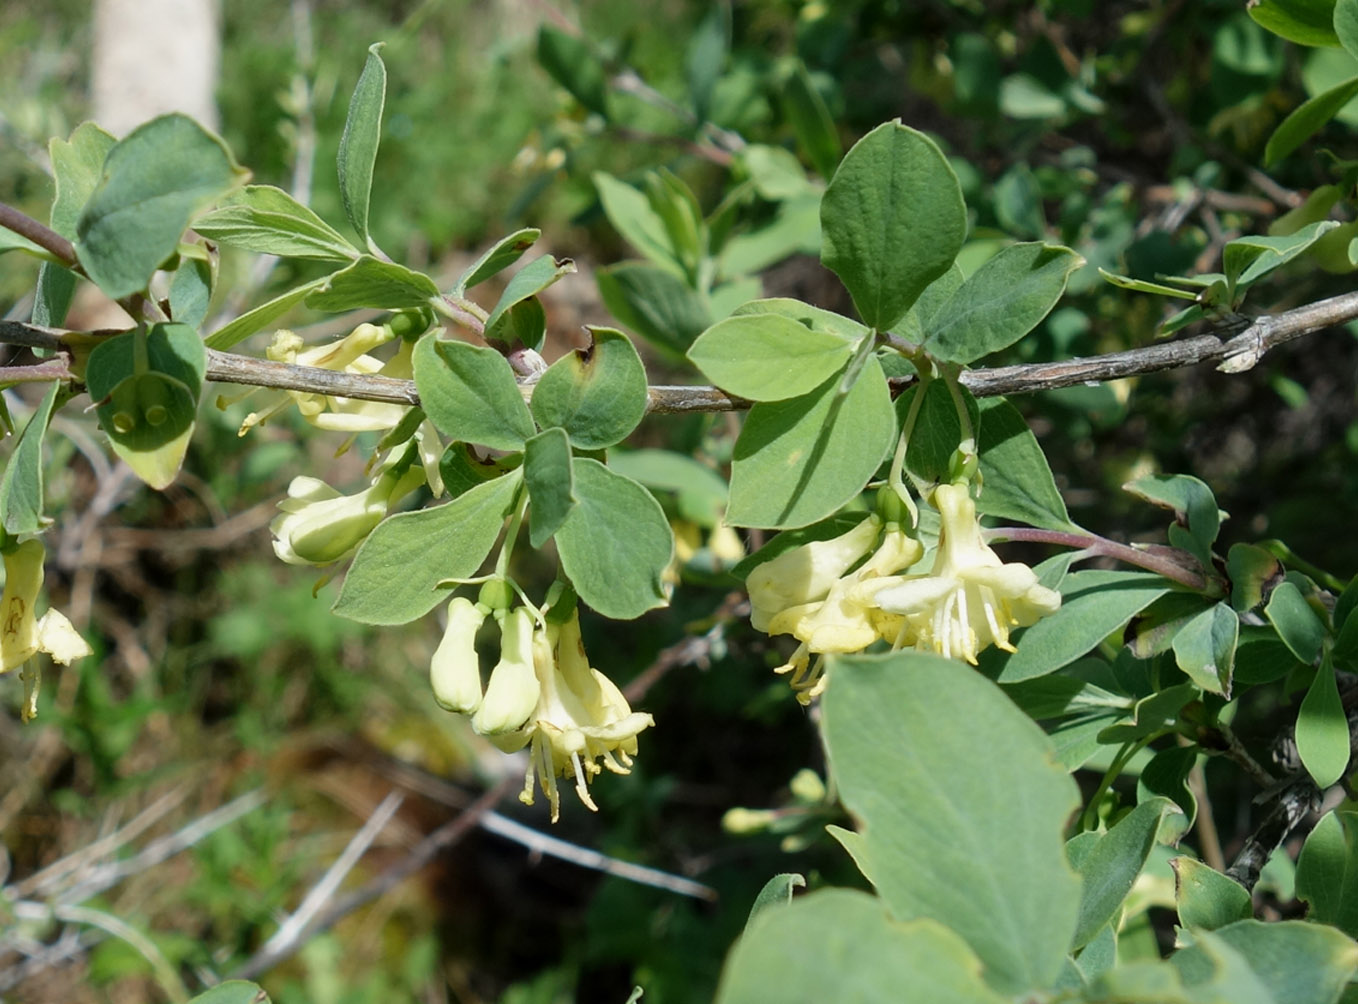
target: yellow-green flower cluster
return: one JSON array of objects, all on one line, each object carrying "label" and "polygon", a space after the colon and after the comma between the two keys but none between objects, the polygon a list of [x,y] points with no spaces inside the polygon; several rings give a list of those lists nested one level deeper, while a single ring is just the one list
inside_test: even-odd
[{"label": "yellow-green flower cluster", "polygon": [[[35,610],[44,576],[45,546],[36,538],[17,544],[2,553],[6,576],[3,593],[0,597],[0,673],[6,673],[23,665],[39,652],[45,652],[56,662],[66,665],[77,659],[91,654],[92,650],[64,614],[53,608],[38,617]],[[21,716],[26,722],[36,715],[38,674],[24,670],[25,700]]]},{"label": "yellow-green flower cluster", "polygon": [[530,751],[522,802],[533,804],[535,780],[550,802],[552,821],[559,817],[560,801],[557,777],[574,777],[576,794],[588,808],[595,809],[587,784],[605,768],[619,774],[627,774],[638,749],[637,735],[654,722],[649,714],[633,712],[618,688],[588,662],[581,638],[577,611],[562,624],[549,623],[527,606],[496,612],[501,634],[500,657],[483,686],[475,635],[491,611],[460,596],[449,602],[447,628],[431,662],[431,682],[436,701],[446,709],[470,716],[473,729],[505,752]]},{"label": "yellow-green flower cluster", "polygon": [[927,574],[902,574],[922,558],[923,546],[902,528],[872,513],[842,536],[795,547],[756,567],[747,578],[754,627],[771,635],[791,634],[801,643],[778,672],[787,673],[800,701],[807,703],[824,689],[823,655],[858,652],[881,640],[894,649],[911,647],[974,663],[978,653],[992,644],[1011,651],[1010,630],[1031,624],[1060,607],[1060,594],[1041,585],[1032,569],[1020,563],[1003,563],[984,541],[967,482],[938,485],[930,497],[942,520],[933,567]]}]

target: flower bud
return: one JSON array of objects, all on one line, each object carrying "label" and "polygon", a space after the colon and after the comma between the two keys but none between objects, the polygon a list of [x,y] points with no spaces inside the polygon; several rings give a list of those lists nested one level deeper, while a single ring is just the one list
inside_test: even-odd
[{"label": "flower bud", "polygon": [[475,713],[481,704],[482,690],[479,661],[475,646],[476,634],[487,613],[464,597],[454,597],[448,605],[446,629],[442,639],[432,658],[430,674],[432,690],[436,701],[447,710],[469,715]]},{"label": "flower bud", "polygon": [[534,624],[532,613],[524,606],[505,614],[502,620],[501,658],[492,671],[484,696],[472,720],[473,729],[478,733],[492,735],[515,731],[527,723],[538,702],[541,688],[533,665],[533,646]]}]

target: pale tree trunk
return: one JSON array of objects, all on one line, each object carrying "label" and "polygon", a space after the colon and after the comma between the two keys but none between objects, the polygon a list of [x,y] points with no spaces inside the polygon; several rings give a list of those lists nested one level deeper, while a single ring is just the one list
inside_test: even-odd
[{"label": "pale tree trunk", "polygon": [[120,137],[142,122],[165,112],[182,111],[215,131],[218,120],[214,94],[218,75],[220,40],[217,0],[96,0],[92,79],[93,121]]}]

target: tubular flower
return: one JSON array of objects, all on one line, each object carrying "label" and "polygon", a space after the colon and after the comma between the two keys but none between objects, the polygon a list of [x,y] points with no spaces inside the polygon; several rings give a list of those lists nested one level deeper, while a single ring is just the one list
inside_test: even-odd
[{"label": "tubular flower", "polygon": [[494,737],[521,729],[529,720],[539,702],[541,687],[534,663],[534,615],[527,607],[519,607],[504,615],[501,621],[501,655],[489,678],[484,695],[472,718],[472,726],[477,733]]},{"label": "tubular flower", "polygon": [[880,628],[896,630],[896,637],[888,639],[897,647],[908,644],[975,664],[977,654],[993,644],[1011,652],[1010,629],[1029,625],[1060,608],[1061,594],[1041,585],[1032,569],[1020,563],[1004,563],[984,542],[967,483],[939,485],[932,498],[942,521],[935,563],[929,575],[907,576],[876,589],[874,600],[885,616],[878,619]]},{"label": "tubular flower", "polygon": [[369,488],[353,495],[342,494],[322,480],[307,476],[297,476],[288,486],[288,497],[279,503],[281,514],[270,524],[276,555],[286,563],[324,566],[348,557],[385,516],[390,506],[422,483],[425,474],[419,465],[396,465],[397,450],[393,452],[374,477]]},{"label": "tubular flower", "polygon": [[482,698],[482,687],[479,662],[475,646],[476,634],[487,614],[486,610],[464,597],[456,597],[449,602],[445,633],[432,658],[430,675],[433,694],[438,704],[447,710],[470,715],[478,711]]},{"label": "tubular flower", "polygon": [[[753,607],[752,624],[771,635],[791,634],[802,643],[778,672],[791,674],[790,682],[801,703],[807,703],[822,690],[823,654],[859,652],[881,637],[875,618],[878,612],[873,601],[876,590],[898,579],[894,574],[917,562],[922,553],[921,544],[893,522],[882,529],[881,519],[874,514],[841,537],[796,548],[756,568],[747,581]],[[867,554],[867,559],[851,573],[847,570]]]},{"label": "tubular flower", "polygon": [[[400,378],[410,377],[412,344],[403,341],[395,356],[385,363],[366,353],[395,337],[389,327],[365,323],[359,325],[347,336],[335,343],[304,348],[303,339],[285,328],[277,332],[265,355],[273,361],[317,367],[345,373],[366,375],[379,374]],[[305,420],[319,428],[352,433],[390,429],[398,423],[409,409],[404,405],[351,399],[299,391],[290,391],[274,395],[268,406],[247,416],[240,429],[240,435],[276,416],[294,402]],[[217,403],[221,406],[233,399],[222,396]]]},{"label": "tubular flower", "polygon": [[538,700],[522,729],[489,738],[507,753],[529,746],[530,758],[521,799],[527,805],[533,803],[535,779],[549,801],[554,823],[559,815],[558,777],[574,777],[577,796],[591,811],[597,811],[587,784],[604,769],[626,775],[638,750],[637,734],[655,723],[649,714],[632,712],[624,696],[609,679],[589,665],[580,636],[578,612],[573,611],[568,622],[535,630],[532,641],[533,667],[538,686]]},{"label": "tubular flower", "polygon": [[[22,665],[39,652],[46,652],[57,663],[67,665],[76,659],[92,654],[92,650],[61,611],[51,608],[40,617],[35,616],[35,608],[43,580],[44,545],[36,538],[19,544],[2,555],[7,578],[0,599],[0,673],[8,672]],[[26,722],[36,715],[37,694],[40,677],[36,667],[28,667],[21,673],[25,686],[25,698],[21,716]]]}]

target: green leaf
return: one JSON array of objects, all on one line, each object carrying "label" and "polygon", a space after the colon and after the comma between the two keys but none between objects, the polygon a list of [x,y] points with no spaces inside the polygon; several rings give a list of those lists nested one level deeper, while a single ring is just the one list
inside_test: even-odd
[{"label": "green leaf", "polygon": [[1174,511],[1177,523],[1187,527],[1187,536],[1175,534],[1173,526],[1170,533],[1171,543],[1189,550],[1206,567],[1211,567],[1211,548],[1219,533],[1221,515],[1211,489],[1196,477],[1177,475],[1149,475],[1124,484],[1124,490],[1151,503]]},{"label": "green leaf", "polygon": [[102,427],[109,437],[114,450],[147,485],[160,490],[172,483],[184,459],[195,422],[197,405],[206,373],[206,353],[196,332],[184,324],[155,324],[145,335],[146,365],[137,365],[137,332],[133,331],[102,341],[91,353],[86,366],[86,382]]},{"label": "green leaf", "polygon": [[[1210,971],[1211,963],[1206,956],[1209,949],[1223,945],[1247,965],[1270,1000],[1279,1004],[1333,1004],[1358,966],[1358,945],[1332,928],[1300,921],[1264,922],[1245,919],[1210,932],[1197,932],[1195,945],[1175,953],[1170,960],[1183,976],[1185,983],[1191,987]],[[1231,1004],[1243,999],[1235,996]]]},{"label": "green leaf", "polygon": [[754,300],[742,304],[733,311],[733,316],[755,316],[774,315],[793,320],[805,327],[819,333],[830,334],[855,344],[869,333],[869,329],[860,323],[837,313],[810,305],[792,298],[767,298]]},{"label": "green leaf", "polygon": [[1323,622],[1309,605],[1295,584],[1289,581],[1283,581],[1272,591],[1265,609],[1265,615],[1289,650],[1305,665],[1315,665],[1328,633]]},{"label": "green leaf", "polygon": [[1347,717],[1339,693],[1333,667],[1327,658],[1316,673],[1299,709],[1295,729],[1297,751],[1303,764],[1319,788],[1324,789],[1335,783],[1346,773],[1350,758],[1350,738]]},{"label": "green leaf", "polygon": [[497,541],[505,519],[516,498],[523,479],[517,471],[471,488],[447,504],[394,515],[382,521],[359,547],[333,608],[335,614],[364,623],[378,625],[402,625],[419,617],[447,598],[449,590],[440,584],[474,576]]},{"label": "green leaf", "polygon": [[527,440],[525,445],[523,469],[530,500],[530,542],[534,548],[540,548],[559,529],[575,505],[571,450],[565,431],[559,428],[550,428]]},{"label": "green leaf", "polygon": [[19,251],[41,260],[47,264],[62,265],[62,259],[46,248],[23,236],[9,229],[0,228],[0,254],[12,251]]},{"label": "green leaf", "polygon": [[1340,44],[1349,55],[1358,58],[1358,3],[1353,0],[1339,0],[1334,4],[1333,21],[1334,30]]},{"label": "green leaf", "polygon": [[659,504],[645,488],[590,458],[576,458],[573,465],[577,503],[555,535],[562,568],[581,599],[603,616],[617,620],[629,620],[666,603],[661,576],[673,557],[673,536]]},{"label": "green leaf", "polygon": [[1161,795],[1174,801],[1181,811],[1182,826],[1177,828],[1177,832],[1166,834],[1167,827],[1162,824],[1160,839],[1175,842],[1196,820],[1197,800],[1186,781],[1201,752],[1194,746],[1174,746],[1156,752],[1141,770],[1137,780],[1138,802]]},{"label": "green leaf", "polygon": [[[1160,295],[1164,295],[1189,300],[1196,300],[1198,296],[1198,291],[1191,289],[1186,289],[1122,276],[1109,272],[1101,267],[1097,270],[1101,277],[1110,284],[1123,289]],[[1180,277],[1173,277],[1175,281],[1185,281]]]},{"label": "green leaf", "polygon": [[1093,938],[1118,912],[1147,860],[1164,817],[1179,808],[1167,798],[1152,798],[1141,803],[1105,833],[1101,835],[1075,867],[1083,882],[1078,920],[1071,947],[1080,948]]},{"label": "green leaf", "polygon": [[169,293],[169,313],[173,320],[198,330],[206,317],[212,294],[213,267],[210,262],[201,258],[181,256],[179,267],[173,273]]},{"label": "green leaf", "polygon": [[653,262],[683,279],[684,271],[679,254],[672,243],[665,223],[642,191],[604,172],[595,172],[592,176],[604,210],[611,224],[627,242]]},{"label": "green leaf", "polygon": [[545,24],[539,28],[537,43],[537,59],[552,78],[563,87],[587,110],[606,117],[607,70],[584,39]]},{"label": "green leaf", "polygon": [[963,941],[943,925],[924,919],[901,925],[891,920],[878,900],[862,892],[844,889],[824,889],[800,898],[789,905],[761,912],[736,944],[726,962],[716,996],[716,1004],[825,1004],[884,1004],[888,1002],[934,1002],[950,1004],[1004,1004],[1004,999],[988,989],[981,978],[979,961]]},{"label": "green leaf", "polygon": [[306,305],[314,309],[337,313],[363,308],[394,310],[426,306],[441,295],[437,285],[429,276],[393,262],[384,261],[370,255],[363,255],[349,265],[327,276],[316,289],[306,294]]},{"label": "green leaf", "polygon": [[53,381],[18,436],[0,480],[0,524],[7,534],[14,536],[39,532],[49,521],[43,516],[44,496],[42,454],[42,444],[60,386],[59,381]]},{"label": "green leaf", "polygon": [[695,339],[712,321],[712,313],[699,295],[686,283],[667,270],[639,262],[624,262],[595,271],[595,276],[601,298],[612,315],[623,325],[655,345],[676,355],[682,355]]},{"label": "green leaf", "polygon": [[589,348],[570,352],[553,363],[534,386],[530,407],[533,416],[541,428],[559,426],[569,435],[571,444],[582,449],[602,449],[620,442],[638,425],[645,413],[648,400],[647,376],[641,360],[630,340],[621,332],[608,328],[588,328],[592,341]]},{"label": "green leaf", "polygon": [[523,228],[497,242],[463,273],[454,288],[454,294],[460,296],[468,290],[485,281],[517,261],[540,237],[541,231],[535,228]]},{"label": "green leaf", "polygon": [[511,453],[498,457],[482,457],[469,444],[462,442],[452,442],[444,451],[439,460],[439,473],[444,485],[444,489],[450,498],[456,498],[467,491],[519,468],[523,460],[523,453]]},{"label": "green leaf", "polygon": [[759,144],[750,144],[738,153],[739,162],[749,176],[756,192],[764,200],[777,202],[798,197],[814,189],[797,157],[790,151],[782,147]]},{"label": "green leaf", "polygon": [[727,482],[716,471],[687,455],[662,449],[623,450],[609,453],[609,465],[611,469],[652,489],[676,493],[679,516],[709,528],[718,526],[726,507],[728,490]]},{"label": "green leaf", "polygon": [[798,887],[805,888],[806,880],[802,875],[794,873],[782,873],[775,876],[765,883],[753,904],[746,922],[747,931],[751,922],[766,910],[779,906],[784,906],[793,902],[793,890]]},{"label": "green leaf", "polygon": [[1316,923],[1334,925],[1351,937],[1358,934],[1358,812],[1335,809],[1323,816],[1308,836],[1297,861],[1296,876],[1296,896],[1309,904],[1307,919]]},{"label": "green leaf", "polygon": [[1275,556],[1263,548],[1248,544],[1233,544],[1228,552],[1226,572],[1232,587],[1231,602],[1234,609],[1242,613],[1255,609],[1262,603],[1265,586],[1272,584],[1284,574],[1281,564]]},{"label": "green leaf", "polygon": [[474,346],[464,342],[440,339],[433,333],[421,339],[413,354],[414,378],[423,409],[439,431],[454,440],[471,442],[502,450],[520,450],[537,429],[510,366],[500,353],[491,348]]},{"label": "green leaf", "polygon": [[1239,632],[1239,618],[1227,603],[1220,603],[1197,615],[1184,626],[1174,638],[1173,649],[1178,666],[1203,690],[1219,694],[1229,699],[1231,695],[1235,653]]},{"label": "green leaf", "polygon": [[731,394],[754,401],[777,401],[808,394],[844,366],[855,352],[855,343],[839,335],[813,329],[795,320],[773,313],[738,314],[718,322],[698,337],[688,351],[688,357],[712,383]]},{"label": "green leaf", "polygon": [[[844,804],[857,821],[859,833],[833,829],[898,920],[930,918],[962,935],[983,963],[988,983],[1000,993],[1013,994],[1050,986],[1062,968],[1076,925],[1081,897],[1080,882],[1065,860],[1061,831],[1080,800],[1076,784],[1054,760],[1050,741],[995,685],[953,661],[912,651],[880,656],[831,657],[830,678],[822,701],[826,749]],[[975,746],[976,736],[985,736],[985,752]],[[1013,800],[1022,792],[1021,809]]]},{"label": "green leaf", "polygon": [[249,174],[237,165],[223,142],[186,116],[177,113],[158,117],[134,130],[108,151],[99,181],[78,218],[74,242],[79,259],[88,276],[108,295],[115,299],[143,290],[159,265],[174,252],[186,227],[197,213],[242,183]]},{"label": "green leaf", "polygon": [[218,350],[226,350],[278,319],[315,291],[324,287],[330,278],[326,276],[291,289],[237,317],[212,333],[203,341],[206,347]]},{"label": "green leaf", "polygon": [[52,229],[71,240],[77,237],[77,224],[82,211],[99,182],[107,155],[117,142],[113,136],[90,121],[77,127],[66,141],[54,138],[48,143],[56,191],[50,217]]},{"label": "green leaf", "polygon": [[1268,140],[1264,155],[1264,165],[1272,165],[1292,152],[1326,123],[1358,94],[1358,77],[1353,77],[1309,99],[1290,113],[1278,126]]},{"label": "green leaf", "polygon": [[1100,742],[1106,745],[1135,742],[1145,738],[1175,728],[1184,705],[1200,697],[1200,690],[1193,683],[1183,683],[1156,691],[1136,702],[1129,719],[1104,729],[1098,736]]},{"label": "green leaf", "polygon": [[1132,617],[1169,590],[1169,583],[1159,576],[1141,572],[1086,570],[1069,574],[1061,584],[1062,608],[1026,630],[1018,639],[1018,651],[1007,660],[998,678],[1000,682],[1016,682],[1053,672],[1087,653],[1112,633],[1123,628]]},{"label": "green leaf", "polygon": [[1187,857],[1175,857],[1170,862],[1175,874],[1175,895],[1180,924],[1190,929],[1213,930],[1252,916],[1252,905],[1250,893],[1236,881],[1196,859]]},{"label": "green leaf", "polygon": [[1306,46],[1338,46],[1340,42],[1334,27],[1335,0],[1261,0],[1246,7],[1251,17],[1264,28],[1290,41]]},{"label": "green leaf", "polygon": [[1068,248],[1035,242],[1008,246],[990,258],[963,282],[926,332],[924,347],[938,359],[966,364],[1013,344],[1027,334],[1049,313],[1064,292],[1069,275],[1085,261]]},{"label": "green leaf", "polygon": [[821,193],[817,188],[783,202],[769,221],[749,231],[735,234],[723,243],[718,258],[719,273],[724,276],[735,276],[762,272],[770,266],[795,254],[819,256],[822,246],[820,213]]},{"label": "green leaf", "polygon": [[372,249],[368,226],[371,189],[375,162],[380,141],[381,123],[385,100],[386,70],[379,53],[385,43],[378,42],[368,47],[368,56],[350,101],[345,125],[339,145],[337,163],[341,200],[346,216],[363,243]]},{"label": "green leaf", "polygon": [[191,999],[187,1004],[270,1004],[270,999],[267,993],[255,983],[239,980],[228,980]]},{"label": "green leaf", "polygon": [[728,55],[730,29],[728,9],[723,5],[713,5],[693,30],[687,44],[684,60],[684,69],[697,121],[702,122],[709,117],[713,91],[721,75]]},{"label": "green leaf", "polygon": [[499,300],[486,320],[484,328],[488,337],[494,337],[498,323],[512,307],[536,295],[553,284],[564,275],[576,272],[576,267],[570,259],[557,260],[550,255],[543,255],[520,269],[508,282]]},{"label": "green leaf", "polygon": [[195,231],[209,239],[255,252],[293,258],[341,261],[350,261],[359,257],[360,251],[312,211],[276,186],[248,186],[229,197],[218,208],[195,219],[192,225]]},{"label": "green leaf", "polygon": [[1230,290],[1246,286],[1298,256],[1326,233],[1340,225],[1337,221],[1320,219],[1288,235],[1242,237],[1227,243],[1223,251],[1223,268]]},{"label": "green leaf", "polygon": [[983,487],[977,502],[978,511],[984,514],[1023,522],[1038,527],[1056,530],[1074,529],[1043,451],[1019,411],[1005,399],[996,397],[979,401],[980,419],[978,447]]},{"label": "green leaf", "polygon": [[896,423],[886,379],[877,360],[871,358],[847,395],[839,394],[839,373],[810,393],[784,401],[756,403],[749,413],[735,446],[731,479],[731,497],[728,519],[733,525],[778,528],[803,526],[826,517],[861,492],[896,441]]},{"label": "green leaf", "polygon": [[74,297],[77,276],[67,268],[44,261],[39,268],[32,314],[32,323],[41,326],[62,327]]},{"label": "green leaf", "polygon": [[825,102],[813,84],[804,64],[799,59],[794,66],[785,83],[781,93],[783,114],[791,124],[801,149],[817,174],[826,179],[832,176],[842,156],[842,148],[834,121]]},{"label": "green leaf", "polygon": [[949,269],[962,245],[967,228],[966,213],[958,181],[946,159],[930,139],[896,121],[879,126],[857,143],[842,160],[822,200],[823,263],[838,275],[849,291],[864,323],[879,330],[889,329],[904,315],[925,287]]},{"label": "green leaf", "polygon": [[[945,382],[941,380],[934,380],[923,386],[915,385],[906,390],[895,402],[898,419],[903,423],[915,404],[915,397],[922,392],[925,396],[923,403],[919,405],[914,428],[911,433],[905,461],[907,471],[919,484],[928,485],[952,480],[954,465],[957,460],[962,433],[958,409]],[[961,392],[974,430],[980,424],[980,412],[977,400],[961,387]]]}]

